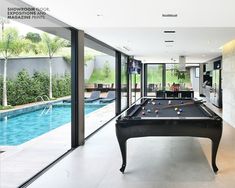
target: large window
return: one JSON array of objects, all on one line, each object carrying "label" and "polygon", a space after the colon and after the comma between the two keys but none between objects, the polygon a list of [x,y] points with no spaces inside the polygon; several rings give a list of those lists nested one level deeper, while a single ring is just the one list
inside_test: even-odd
[{"label": "large window", "polygon": [[132,74],[131,77],[132,82],[131,86],[132,102],[133,103],[140,98],[141,94],[141,75],[139,74]]},{"label": "large window", "polygon": [[[71,89],[71,54],[70,39],[60,36],[52,35],[51,33],[60,33],[50,28],[51,34],[13,21],[6,20],[4,27],[0,28],[1,32],[0,45],[1,50],[0,59],[0,175],[0,187],[17,187],[33,176],[66,152],[71,148],[71,105],[70,101]],[[71,35],[70,31],[64,28],[60,28],[60,30]],[[11,54],[3,53],[7,51],[13,52]]]},{"label": "large window", "polygon": [[128,102],[128,74],[127,72],[128,60],[127,56],[126,56],[122,54],[121,57],[121,111],[122,111],[127,108]]},{"label": "large window", "polygon": [[147,96],[156,96],[156,91],[159,91],[159,94],[161,94],[161,90],[193,90],[196,97],[199,91],[199,78],[198,71],[199,65],[197,64],[186,64],[185,66],[185,70],[180,70],[178,64],[147,64],[147,71],[146,69],[147,75],[144,77],[148,80],[146,82]]},{"label": "large window", "polygon": [[156,91],[164,89],[163,88],[163,64],[148,64],[147,67],[147,96],[154,96],[156,95]]},{"label": "large window", "polygon": [[193,90],[196,92],[198,92],[199,79],[197,75],[196,74],[196,68],[199,67],[198,64],[186,64],[185,69],[184,71],[179,70],[179,65],[177,64],[166,64],[166,90],[172,90],[172,87],[173,85],[175,90],[177,86],[177,90]]},{"label": "large window", "polygon": [[84,104],[85,110],[85,138],[92,133],[100,127],[105,123],[115,116],[115,103],[116,99],[115,92],[116,88],[115,83],[115,52],[91,40],[86,38],[85,41],[85,55],[84,59],[85,63],[84,67],[85,91],[85,106]]}]

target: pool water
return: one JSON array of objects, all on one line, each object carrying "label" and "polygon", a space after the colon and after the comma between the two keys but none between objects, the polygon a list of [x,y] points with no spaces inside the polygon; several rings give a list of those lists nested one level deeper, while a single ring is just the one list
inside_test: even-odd
[{"label": "pool water", "polygon": [[[15,116],[4,118],[4,120],[0,121],[0,145],[18,145],[30,140],[36,137],[67,123],[71,122],[71,105],[67,104],[53,104],[51,110],[46,111],[48,110],[46,109],[43,114],[43,109],[38,110],[22,114]],[[85,114],[88,114],[106,105],[103,104],[86,104],[85,107]]]}]

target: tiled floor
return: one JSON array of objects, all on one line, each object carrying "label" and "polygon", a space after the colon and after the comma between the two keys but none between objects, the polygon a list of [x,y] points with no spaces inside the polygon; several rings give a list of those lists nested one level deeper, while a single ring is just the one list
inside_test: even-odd
[{"label": "tiled floor", "polygon": [[[70,123],[59,127],[25,143],[18,146],[0,146],[0,150],[5,152],[0,154],[0,188],[12,188],[16,187],[24,182],[30,178],[45,167],[67,151],[71,148],[71,127]],[[90,113],[85,117],[85,136],[89,135],[102,125],[109,120],[114,117],[115,103],[110,103],[100,109]],[[102,115],[105,114],[105,116]]]},{"label": "tiled floor", "polygon": [[29,186],[31,188],[40,188],[44,187],[57,188],[148,188],[211,188],[231,188],[235,187],[235,130],[224,122],[224,130],[218,154],[217,163],[220,170],[216,176],[211,169],[210,161],[211,149],[211,144],[209,139],[205,139],[182,137],[154,137],[131,139],[128,142],[128,162],[125,174],[121,174],[119,170],[121,163],[121,158],[119,149],[115,134],[115,120],[103,128],[96,134],[89,139],[83,147],[80,147],[66,157]]}]

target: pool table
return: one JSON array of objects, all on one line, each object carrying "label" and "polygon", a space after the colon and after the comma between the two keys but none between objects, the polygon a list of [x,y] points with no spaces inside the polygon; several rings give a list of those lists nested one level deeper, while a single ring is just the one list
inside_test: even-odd
[{"label": "pool table", "polygon": [[211,160],[213,171],[216,173],[218,170],[216,163],[216,157],[222,133],[222,120],[219,116],[206,106],[204,105],[202,101],[194,99],[173,99],[169,100],[167,99],[145,98],[141,98],[137,103],[132,106],[121,116],[117,119],[116,124],[116,134],[119,144],[121,152],[122,158],[122,165],[120,171],[124,173],[126,165],[126,155],[127,151],[126,141],[131,138],[151,136],[175,136],[198,137],[207,138],[211,139],[212,143],[212,152]]}]

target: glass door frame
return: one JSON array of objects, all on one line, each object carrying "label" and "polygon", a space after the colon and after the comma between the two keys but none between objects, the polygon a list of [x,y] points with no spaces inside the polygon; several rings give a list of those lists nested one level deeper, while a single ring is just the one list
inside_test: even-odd
[{"label": "glass door frame", "polygon": [[144,82],[143,86],[144,84],[143,89],[143,94],[144,96],[148,96],[147,86],[148,82],[148,66],[151,65],[161,65],[162,67],[162,83],[161,81],[162,86],[162,90],[165,90],[166,82],[166,76],[165,72],[166,68],[166,64],[164,63],[145,63],[143,67],[144,67],[143,74],[144,74],[143,77],[143,84]]}]

